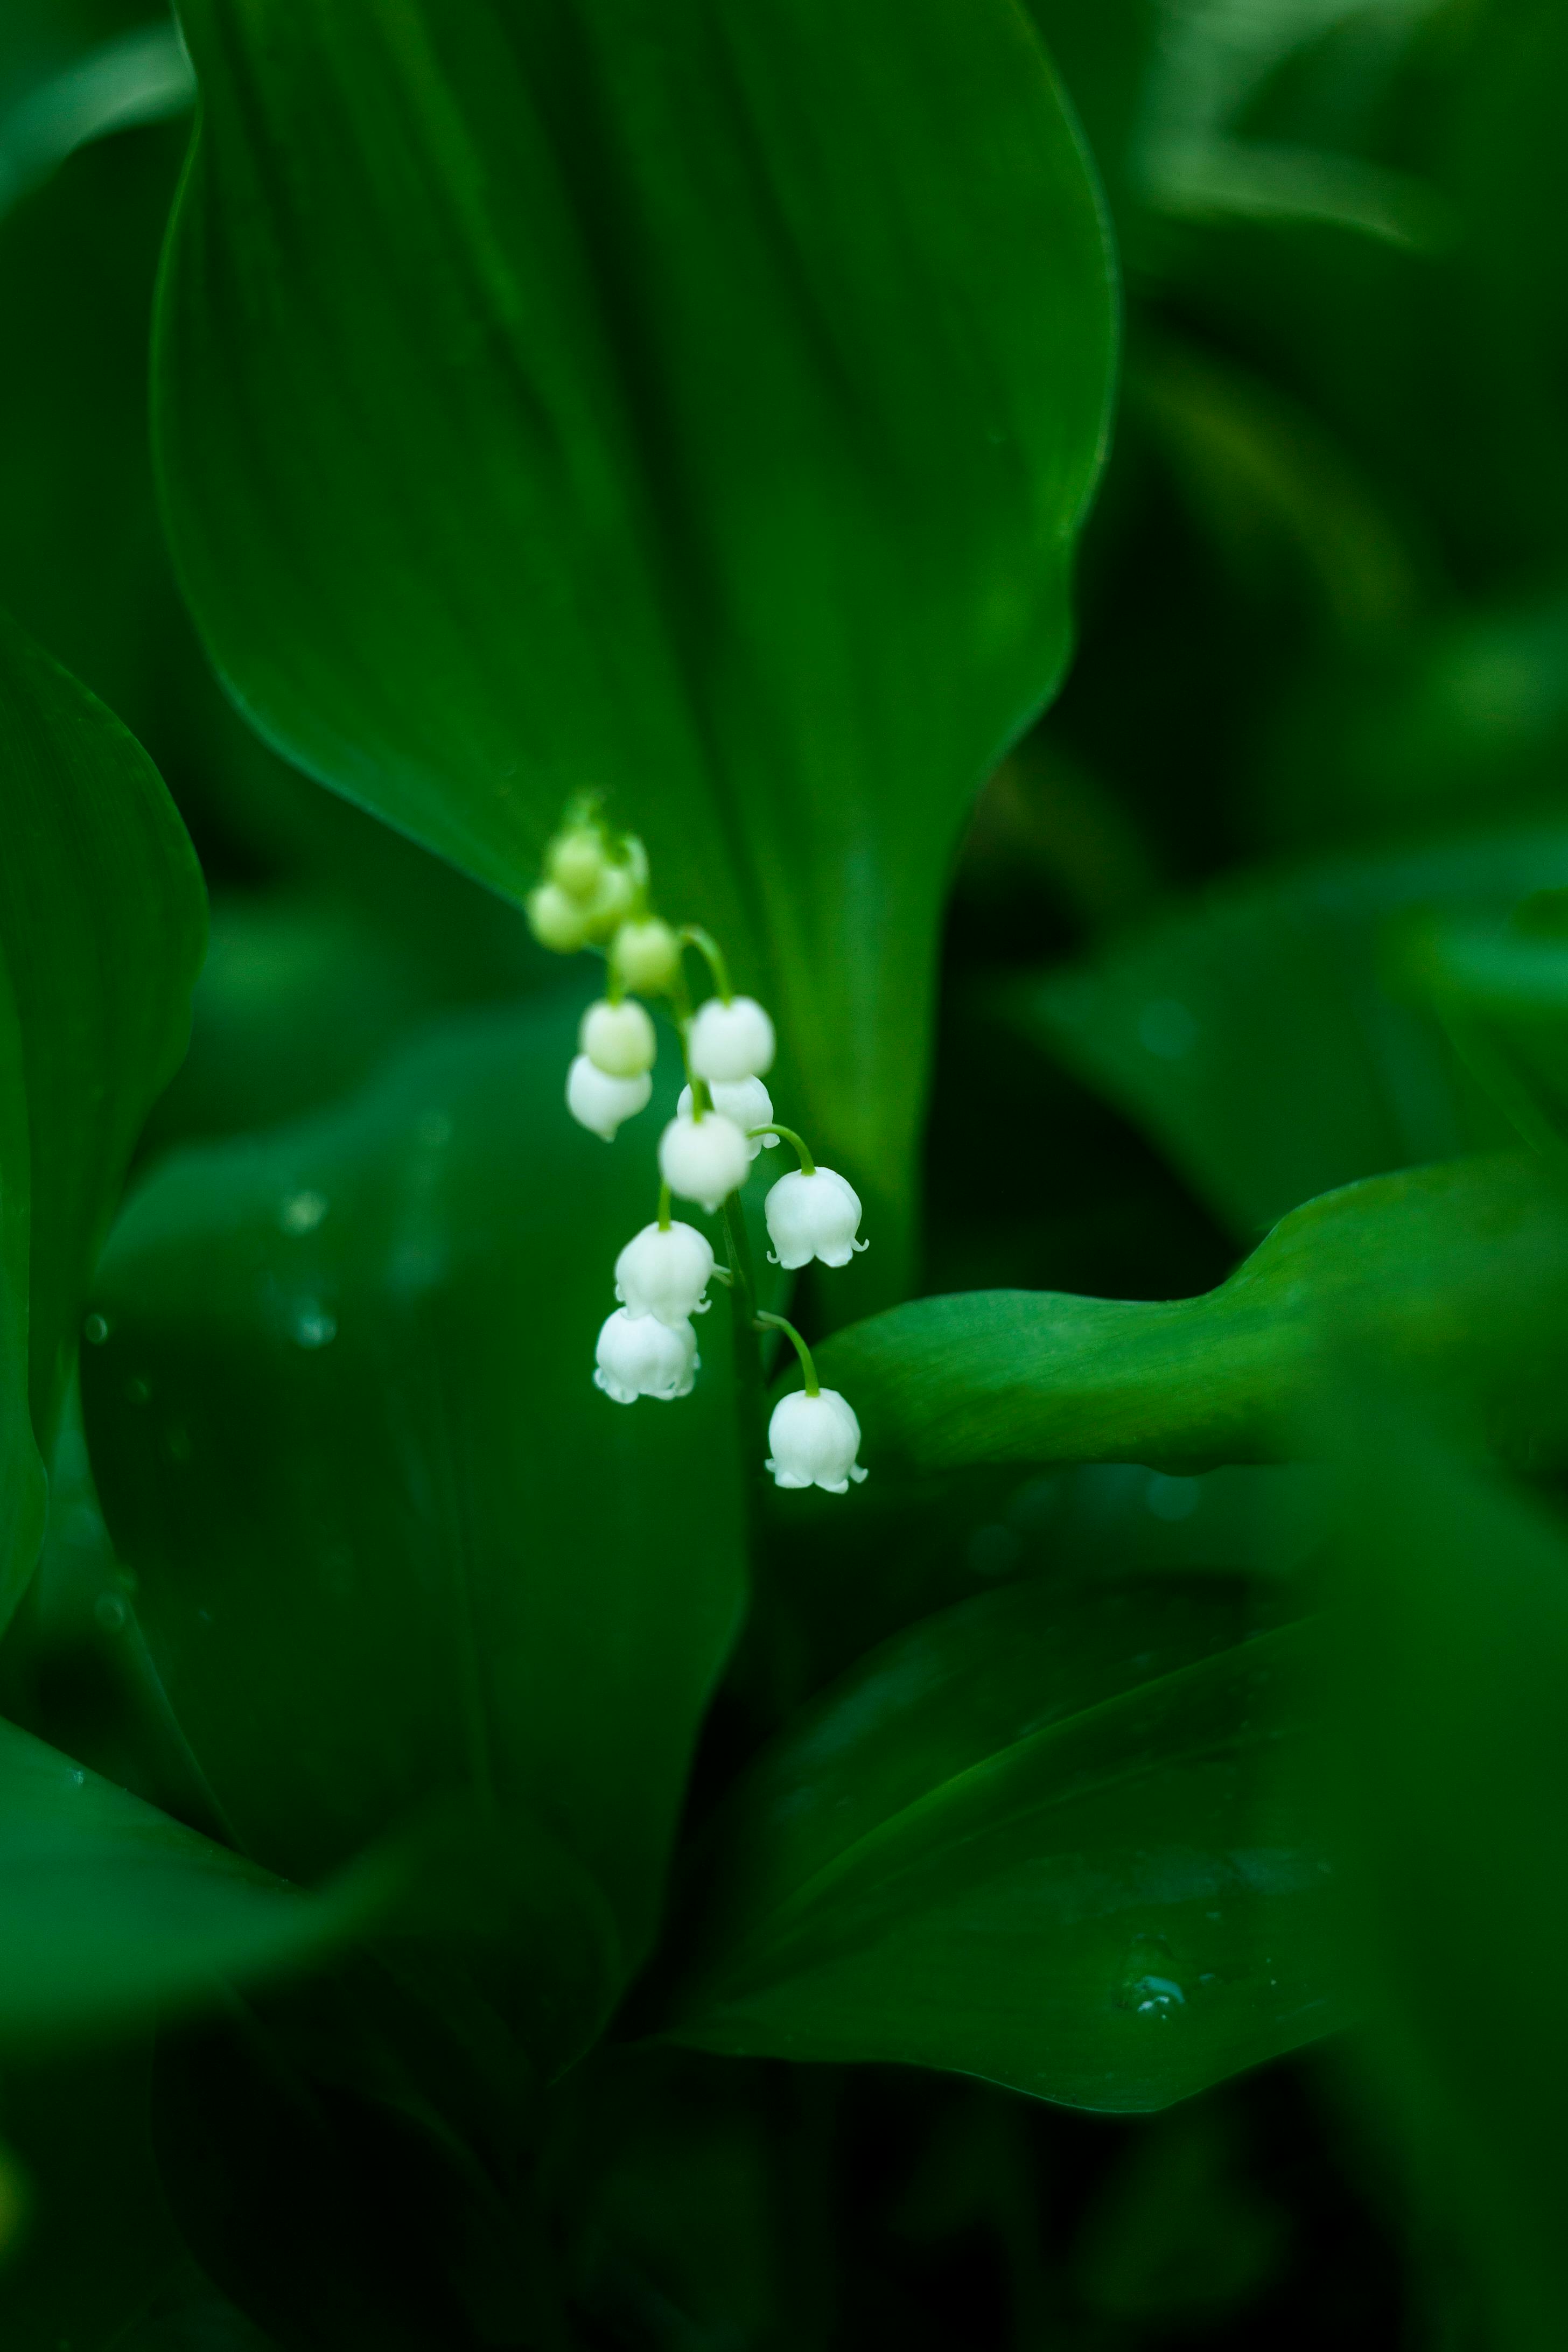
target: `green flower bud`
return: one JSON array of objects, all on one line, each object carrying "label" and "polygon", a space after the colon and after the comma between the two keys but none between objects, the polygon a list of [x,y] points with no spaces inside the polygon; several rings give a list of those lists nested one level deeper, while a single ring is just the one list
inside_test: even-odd
[{"label": "green flower bud", "polygon": [[599,888],[607,865],[603,835],[596,827],[574,826],[557,834],[546,851],[546,868],[549,880],[572,898],[591,903]]},{"label": "green flower bud", "polygon": [[670,988],[679,969],[679,945],[669,925],[654,917],[641,920],[624,923],[616,933],[611,952],[613,962],[624,986],[645,995],[662,994]]},{"label": "green flower bud", "polygon": [[545,883],[534,890],[526,900],[526,913],[531,930],[541,945],[555,952],[565,954],[576,952],[587,944],[590,930],[586,910],[555,883]]}]

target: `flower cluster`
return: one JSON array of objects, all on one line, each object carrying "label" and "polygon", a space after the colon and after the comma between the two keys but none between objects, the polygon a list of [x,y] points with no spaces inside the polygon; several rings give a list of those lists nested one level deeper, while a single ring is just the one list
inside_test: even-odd
[{"label": "flower cluster", "polygon": [[[845,1178],[816,1164],[801,1137],[776,1123],[765,1079],[775,1056],[774,1025],[761,1003],[732,992],[723,955],[710,935],[695,928],[672,929],[651,909],[647,857],[635,836],[612,840],[592,802],[574,804],[546,852],[545,877],[526,903],[531,926],[542,945],[564,954],[596,946],[607,957],[607,992],[584,1014],[566,1083],[566,1107],[579,1123],[608,1142],[650,1102],[658,1037],[645,999],[666,999],[680,1040],[687,1082],[658,1142],[659,1213],[624,1246],[614,1266],[616,1306],[598,1333],[595,1384],[617,1403],[688,1395],[700,1364],[693,1318],[707,1311],[710,1281],[725,1281],[753,1328],[780,1328],[799,1352],[805,1385],[781,1401],[771,1416],[767,1467],[781,1488],[816,1486],[841,1493],[868,1475],[858,1465],[859,1424],[845,1398],[819,1386],[809,1349],[788,1322],[759,1311],[750,1293],[734,1201],[761,1151],[788,1141],[800,1165],[772,1186],[763,1203],[773,1263],[795,1270],[813,1261],[841,1267],[868,1244],[858,1237],[862,1203]],[[721,1267],[706,1235],[671,1214],[674,1199],[724,1215],[731,1263]],[[686,950],[698,951],[711,975],[712,992],[693,1009],[686,977]]]}]

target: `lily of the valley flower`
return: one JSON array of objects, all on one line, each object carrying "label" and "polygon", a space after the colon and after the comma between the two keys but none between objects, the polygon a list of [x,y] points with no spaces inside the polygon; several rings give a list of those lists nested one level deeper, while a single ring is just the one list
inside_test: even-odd
[{"label": "lily of the valley flower", "polygon": [[706,1312],[710,1302],[703,1296],[715,1266],[714,1252],[705,1236],[687,1223],[677,1221],[663,1228],[657,1223],[647,1224],[620,1252],[615,1266],[616,1295],[623,1303],[626,1315],[634,1319],[649,1317],[673,1328],[680,1328],[694,1313]]},{"label": "lily of the valley flower", "polygon": [[748,1136],[731,1119],[717,1110],[707,1110],[700,1118],[679,1115],[666,1126],[658,1148],[658,1165],[662,1179],[679,1198],[694,1201],[711,1213],[725,1198],[744,1184],[749,1173],[752,1155]]},{"label": "lily of the valley flower", "polygon": [[579,1027],[579,1046],[599,1071],[616,1078],[634,1078],[651,1069],[657,1055],[657,1038],[652,1021],[644,1005],[630,997],[617,1003],[602,999],[586,1009]]},{"label": "lily of the valley flower", "polygon": [[569,1111],[581,1125],[612,1142],[620,1125],[642,1110],[651,1098],[651,1079],[647,1071],[633,1077],[614,1076],[598,1068],[585,1053],[579,1053],[569,1066],[566,1087],[566,1101]]},{"label": "lily of the valley flower", "polygon": [[[714,1108],[733,1122],[747,1135],[750,1159],[754,1160],[763,1148],[774,1149],[780,1139],[776,1134],[759,1135],[752,1131],[771,1125],[773,1114],[770,1094],[761,1079],[753,1076],[730,1082],[711,1081],[709,1087]],[[690,1086],[682,1088],[678,1103],[678,1115],[689,1118],[693,1107]]]},{"label": "lily of the valley flower", "polygon": [[688,1045],[690,1068],[697,1076],[710,1081],[728,1083],[749,1077],[764,1076],[773,1062],[775,1048],[774,1026],[765,1010],[753,999],[737,996],[727,1002],[718,997],[710,998],[699,1009],[690,1025]]},{"label": "lily of the valley flower", "polygon": [[781,1178],[765,1197],[764,1213],[773,1249],[769,1255],[784,1269],[798,1269],[815,1257],[831,1267],[848,1265],[854,1253],[869,1245],[856,1238],[862,1212],[860,1198],[845,1179],[827,1168],[795,1171]]},{"label": "lily of the valley flower", "polygon": [[816,1486],[834,1494],[847,1492],[849,1482],[863,1483],[868,1473],[857,1463],[861,1433],[855,1413],[841,1393],[825,1388],[814,1395],[798,1390],[786,1395],[775,1406],[769,1423],[770,1455],[764,1465],[779,1487],[798,1489]]},{"label": "lily of the valley flower", "polygon": [[659,995],[672,988],[680,965],[680,944],[668,924],[653,916],[625,922],[616,933],[611,948],[611,963],[624,986],[647,995]]},{"label": "lily of the valley flower", "polygon": [[633,1317],[623,1306],[607,1318],[597,1337],[595,1384],[615,1402],[630,1404],[642,1395],[668,1402],[689,1394],[700,1361],[693,1328],[688,1320],[668,1325],[650,1315]]}]

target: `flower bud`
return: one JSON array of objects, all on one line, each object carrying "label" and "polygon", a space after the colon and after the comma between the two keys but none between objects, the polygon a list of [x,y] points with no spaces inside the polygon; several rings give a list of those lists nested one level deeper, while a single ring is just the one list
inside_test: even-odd
[{"label": "flower bud", "polygon": [[[763,1148],[775,1148],[780,1139],[777,1136],[753,1137],[750,1130],[772,1123],[774,1110],[767,1089],[760,1078],[749,1077],[729,1082],[710,1082],[710,1088],[714,1108],[734,1122],[747,1135],[749,1154],[753,1160]],[[682,1088],[678,1103],[678,1114],[689,1118],[692,1106],[691,1089],[689,1086]]]},{"label": "flower bud", "polygon": [[711,1213],[747,1180],[752,1158],[746,1135],[730,1118],[711,1109],[700,1119],[679,1116],[666,1126],[658,1148],[659,1173],[676,1195],[696,1202]]},{"label": "flower bud", "polygon": [[863,1251],[869,1244],[856,1238],[862,1210],[861,1201],[847,1181],[831,1170],[818,1166],[812,1173],[798,1170],[781,1178],[765,1197],[764,1213],[773,1250],[769,1256],[783,1268],[796,1269],[815,1257],[829,1266],[847,1265],[855,1251]]},{"label": "flower bud", "polygon": [[668,925],[656,918],[625,922],[616,935],[611,952],[612,961],[625,986],[646,995],[660,995],[671,986],[679,969],[680,950],[675,934]]},{"label": "flower bud", "polygon": [[585,904],[583,917],[589,943],[603,944],[617,931],[631,908],[637,888],[636,877],[627,865],[605,865],[593,896]]},{"label": "flower bud", "polygon": [[555,883],[545,883],[530,894],[526,901],[526,915],[534,936],[541,945],[556,953],[575,953],[586,944],[589,936],[584,908]]},{"label": "flower bud", "polygon": [[645,1007],[629,997],[616,1004],[603,999],[587,1008],[580,1024],[579,1046],[599,1071],[618,1078],[635,1078],[650,1069],[657,1056],[657,1041],[653,1023]]},{"label": "flower bud", "polygon": [[629,1404],[645,1394],[667,1402],[690,1393],[699,1362],[695,1334],[689,1321],[668,1325],[650,1316],[634,1318],[622,1307],[608,1316],[598,1335],[594,1384],[616,1402]]},{"label": "flower bud", "polygon": [[775,1043],[773,1025],[765,1010],[752,999],[738,996],[727,1003],[716,997],[703,1003],[691,1023],[688,1043],[690,1067],[697,1076],[710,1081],[729,1082],[765,1075],[774,1059]]},{"label": "flower bud", "polygon": [[825,1388],[815,1397],[799,1391],[789,1393],[775,1406],[770,1421],[768,1440],[771,1452],[764,1465],[780,1488],[803,1488],[816,1486],[832,1493],[846,1493],[849,1481],[863,1483],[868,1473],[857,1463],[861,1433],[856,1414],[840,1393]]},{"label": "flower bud", "polygon": [[603,833],[593,825],[571,826],[556,835],[545,852],[548,879],[570,898],[582,902],[591,901],[599,887],[607,862]]},{"label": "flower bud", "polygon": [[647,1073],[628,1078],[609,1075],[596,1067],[585,1054],[578,1054],[570,1066],[566,1086],[566,1105],[573,1117],[584,1127],[612,1142],[620,1124],[644,1109],[651,1097],[651,1079]]},{"label": "flower bud", "polygon": [[714,1253],[706,1237],[687,1223],[676,1221],[664,1230],[657,1223],[647,1225],[623,1248],[615,1264],[616,1295],[633,1319],[649,1316],[674,1328],[694,1314],[707,1311],[710,1303],[703,1295],[715,1268]]}]

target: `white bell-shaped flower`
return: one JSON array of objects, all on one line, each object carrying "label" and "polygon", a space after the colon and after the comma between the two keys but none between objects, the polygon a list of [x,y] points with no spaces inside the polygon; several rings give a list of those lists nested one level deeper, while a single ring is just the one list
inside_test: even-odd
[{"label": "white bell-shaped flower", "polygon": [[730,1118],[716,1110],[706,1111],[700,1120],[679,1115],[666,1126],[658,1150],[660,1176],[678,1197],[697,1202],[711,1213],[724,1199],[746,1182],[752,1158],[747,1134]]},{"label": "white bell-shaped flower", "polygon": [[612,1142],[619,1125],[642,1110],[651,1098],[651,1078],[647,1072],[633,1077],[614,1076],[599,1069],[585,1053],[577,1055],[569,1067],[566,1087],[566,1101],[569,1111],[581,1125]]},{"label": "white bell-shaped flower", "polygon": [[773,1062],[775,1048],[774,1026],[765,1010],[752,998],[736,997],[726,1003],[715,996],[702,1003],[689,1027],[688,1048],[690,1067],[697,1076],[708,1080],[728,1083],[749,1077],[764,1076]]},{"label": "white bell-shaped flower", "polygon": [[844,1493],[851,1480],[863,1483],[868,1473],[857,1463],[861,1433],[854,1411],[839,1392],[825,1389],[814,1397],[799,1390],[785,1395],[774,1408],[769,1425],[770,1454],[764,1465],[780,1488],[805,1488],[814,1485],[830,1492]]},{"label": "white bell-shaped flower", "polygon": [[854,1253],[869,1245],[856,1238],[862,1210],[860,1199],[846,1180],[829,1169],[819,1167],[811,1171],[796,1171],[783,1176],[765,1197],[764,1213],[773,1249],[770,1255],[782,1268],[798,1269],[815,1257],[833,1267],[848,1264]]},{"label": "white bell-shaped flower", "polygon": [[[709,1082],[714,1108],[737,1125],[747,1135],[749,1156],[754,1160],[762,1148],[774,1149],[781,1139],[774,1135],[757,1137],[750,1131],[772,1123],[774,1112],[768,1090],[761,1079],[753,1076],[729,1082]],[[689,1118],[693,1105],[690,1086],[682,1088],[677,1106],[679,1115]]]},{"label": "white bell-shaped flower", "polygon": [[667,1402],[689,1393],[700,1361],[695,1334],[689,1321],[668,1325],[650,1315],[633,1317],[623,1306],[609,1315],[597,1336],[595,1384],[615,1402],[629,1404],[643,1395]]},{"label": "white bell-shaped flower", "polygon": [[703,1295],[715,1268],[714,1252],[706,1237],[685,1223],[675,1221],[663,1230],[657,1223],[645,1226],[620,1252],[615,1266],[616,1294],[631,1318],[650,1317],[672,1328],[679,1328],[695,1313],[706,1312],[710,1304]]},{"label": "white bell-shaped flower", "polygon": [[579,1032],[579,1047],[601,1072],[620,1078],[634,1078],[651,1069],[657,1055],[657,1039],[653,1023],[644,1005],[629,996],[615,1003],[605,998],[589,1006],[583,1015]]}]

